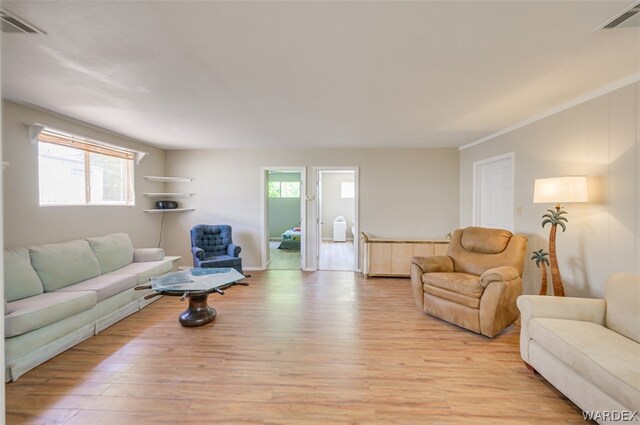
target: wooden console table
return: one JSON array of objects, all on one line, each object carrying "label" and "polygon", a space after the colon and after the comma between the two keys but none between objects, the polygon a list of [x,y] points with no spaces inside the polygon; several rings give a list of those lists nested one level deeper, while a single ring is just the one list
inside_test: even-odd
[{"label": "wooden console table", "polygon": [[364,249],[363,254],[364,261],[363,270],[364,277],[377,276],[410,277],[410,258],[416,256],[424,256],[445,255],[449,244],[449,240],[415,240],[393,239],[376,239],[370,238],[365,232],[361,232]]}]

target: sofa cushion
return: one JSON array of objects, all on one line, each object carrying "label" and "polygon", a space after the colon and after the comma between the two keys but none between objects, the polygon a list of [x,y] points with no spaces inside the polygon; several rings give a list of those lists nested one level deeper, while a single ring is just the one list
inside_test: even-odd
[{"label": "sofa cushion", "polygon": [[29,252],[27,248],[17,248],[4,251],[4,292],[5,300],[9,302],[41,294],[44,292],[42,284],[36,272],[32,267]]},{"label": "sofa cushion", "polygon": [[530,337],[554,356],[581,375],[621,404],[632,409],[640,409],[640,344],[633,341],[596,323],[562,319],[534,318],[528,323]]},{"label": "sofa cushion", "polygon": [[76,240],[70,242],[50,244],[29,247],[32,265],[42,282],[45,292],[52,292],[64,287],[101,275],[100,265],[86,240]]},{"label": "sofa cushion", "polygon": [[426,273],[421,277],[424,284],[433,286],[468,296],[474,298],[480,298],[485,288],[481,284],[479,276],[465,273]]},{"label": "sofa cushion", "polygon": [[605,326],[626,337],[640,344],[640,275],[628,273],[615,273],[607,280],[605,288],[605,296],[607,305],[606,312]]},{"label": "sofa cushion", "polygon": [[132,288],[138,284],[137,276],[133,274],[123,274],[119,275],[103,275],[72,285],[68,286],[57,291],[57,292],[80,291],[95,291],[97,295],[97,302],[100,302],[113,296]]},{"label": "sofa cushion", "polygon": [[172,262],[168,260],[164,260],[162,261],[155,261],[136,263],[132,263],[122,268],[107,274],[108,276],[112,275],[133,274],[137,275],[137,282],[140,284],[148,282],[151,277],[161,275],[171,270],[172,266]]},{"label": "sofa cushion", "polygon": [[134,252],[133,245],[127,233],[115,233],[99,237],[86,238],[95,256],[100,264],[102,274],[116,270],[125,266],[133,262]]},{"label": "sofa cushion", "polygon": [[45,326],[89,309],[96,305],[97,300],[96,292],[90,291],[79,291],[75,292],[60,292],[46,293],[8,303],[5,318],[5,337],[10,337],[20,335]]}]

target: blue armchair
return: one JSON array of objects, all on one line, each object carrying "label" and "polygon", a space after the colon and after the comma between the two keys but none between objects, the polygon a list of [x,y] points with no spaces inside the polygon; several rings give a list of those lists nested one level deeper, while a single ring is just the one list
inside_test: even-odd
[{"label": "blue armchair", "polygon": [[217,268],[228,267],[233,268],[242,274],[242,260],[239,256],[241,247],[232,243],[232,229],[230,225],[204,225],[200,224],[195,226],[190,230],[193,261],[194,267],[209,268]]}]

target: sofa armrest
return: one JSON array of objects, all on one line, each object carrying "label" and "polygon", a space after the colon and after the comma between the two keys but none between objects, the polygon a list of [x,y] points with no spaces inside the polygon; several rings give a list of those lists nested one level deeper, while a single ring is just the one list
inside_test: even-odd
[{"label": "sofa armrest", "polygon": [[433,256],[429,257],[412,257],[411,262],[412,266],[414,264],[419,267],[422,273],[441,272],[453,272],[453,262],[451,258],[447,256]]},{"label": "sofa armrest", "polygon": [[[479,311],[480,327],[480,333],[491,338],[495,336],[508,326],[512,324],[518,317],[518,309],[516,303],[517,298],[522,292],[522,279],[517,272],[514,277],[509,271],[503,270],[491,272],[485,279],[488,283],[483,292],[480,301]],[[493,270],[502,269],[503,268],[497,268]]]},{"label": "sofa armrest", "polygon": [[517,305],[520,311],[521,321],[520,346],[521,356],[524,361],[528,363],[528,358],[529,332],[528,327],[531,320],[535,318],[548,318],[572,320],[592,322],[597,324],[604,325],[606,308],[606,302],[602,299],[595,299],[530,295],[523,295],[517,298]]},{"label": "sofa armrest", "polygon": [[160,248],[143,248],[141,249],[134,249],[133,262],[141,262],[160,261],[164,259],[165,255],[164,250]]},{"label": "sofa armrest", "polygon": [[232,257],[238,257],[240,252],[241,252],[241,247],[235,244],[229,244],[227,248],[227,255],[231,256]]},{"label": "sofa armrest", "polygon": [[492,282],[504,282],[513,280],[519,277],[519,273],[517,269],[513,267],[509,266],[500,266],[502,267],[493,268],[488,270],[480,276],[481,285],[485,288]]},{"label": "sofa armrest", "polygon": [[198,247],[192,247],[191,250],[194,259],[197,259],[201,261],[205,259],[205,254],[204,250]]}]

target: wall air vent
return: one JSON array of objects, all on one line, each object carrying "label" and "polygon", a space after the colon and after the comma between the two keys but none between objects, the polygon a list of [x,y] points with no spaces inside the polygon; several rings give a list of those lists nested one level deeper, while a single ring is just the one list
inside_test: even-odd
[{"label": "wall air vent", "polygon": [[640,2],[632,6],[603,25],[601,29],[610,29],[622,27],[640,27],[640,15],[637,14],[640,12]]},{"label": "wall air vent", "polygon": [[14,14],[3,8],[0,11],[0,28],[1,32],[6,33],[16,33],[39,34],[46,34],[46,33],[34,25],[19,17]]}]

